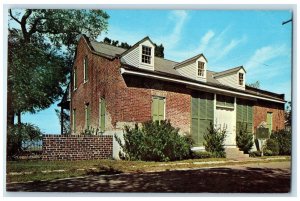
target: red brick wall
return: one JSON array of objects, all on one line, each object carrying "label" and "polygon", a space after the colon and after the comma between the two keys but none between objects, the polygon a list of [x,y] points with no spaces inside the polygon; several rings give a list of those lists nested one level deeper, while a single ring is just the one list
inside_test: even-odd
[{"label": "red brick wall", "polygon": [[273,130],[284,129],[284,104],[270,102],[258,100],[255,104],[254,107],[254,128],[256,129],[259,124],[263,121],[265,121],[266,123],[267,118],[267,114],[268,112],[272,112],[272,120]]},{"label": "red brick wall", "polygon": [[[73,66],[77,68],[77,89],[71,93],[72,100],[71,103],[71,111],[76,108],[76,134],[79,134],[84,129],[85,121],[85,114],[84,109],[85,103],[89,103],[91,108],[91,126],[95,128],[99,127],[99,98],[104,97],[106,101],[107,116],[106,130],[118,129],[126,122],[142,122],[151,120],[151,100],[152,95],[160,95],[166,98],[166,118],[171,120],[171,123],[176,127],[181,127],[183,132],[189,132],[190,124],[190,98],[189,91],[184,86],[180,86],[173,83],[157,84],[158,82],[154,80],[120,75],[120,68],[121,65],[119,59],[109,60],[98,55],[92,54],[83,38],[78,43],[76,59]],[[89,64],[88,82],[83,83],[83,60],[86,55],[88,56]]]},{"label": "red brick wall", "polygon": [[79,135],[81,136],[71,135],[48,135],[43,137],[43,151],[42,160],[78,160],[101,159],[107,159],[112,157],[113,151],[112,153],[113,143],[113,136],[108,135],[98,136],[87,136]]}]

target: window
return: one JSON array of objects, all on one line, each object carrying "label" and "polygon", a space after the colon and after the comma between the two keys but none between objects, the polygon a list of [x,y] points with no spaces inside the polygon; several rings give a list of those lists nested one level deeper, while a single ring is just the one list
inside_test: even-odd
[{"label": "window", "polygon": [[75,134],[76,132],[76,109],[73,109],[72,116],[72,129]]},{"label": "window", "polygon": [[84,61],[84,82],[87,82],[88,80],[88,60],[87,56],[85,56]]},{"label": "window", "polygon": [[86,104],[85,105],[85,127],[87,130],[90,126],[90,104],[88,103]]},{"label": "window", "polygon": [[153,96],[152,99],[152,120],[155,121],[160,121],[165,119],[165,98],[161,97]]},{"label": "window", "polygon": [[204,77],[204,62],[198,61],[198,76]]},{"label": "window", "polygon": [[217,95],[217,98],[216,105],[220,107],[227,107],[234,108],[234,97],[232,97],[221,95]]},{"label": "window", "polygon": [[74,68],[73,73],[73,90],[76,90],[77,88],[77,72],[76,68]]},{"label": "window", "polygon": [[105,99],[101,98],[99,102],[99,124],[100,130],[101,132],[105,131],[105,122],[106,106]]},{"label": "window", "polygon": [[272,127],[272,112],[268,112],[267,115],[267,121],[266,119],[267,123],[267,129],[268,127],[269,131],[270,134],[273,128]]},{"label": "window", "polygon": [[243,73],[239,73],[239,85],[243,85],[244,81],[244,74]]},{"label": "window", "polygon": [[145,46],[143,44],[142,49],[142,62],[144,63],[151,64],[151,47]]}]

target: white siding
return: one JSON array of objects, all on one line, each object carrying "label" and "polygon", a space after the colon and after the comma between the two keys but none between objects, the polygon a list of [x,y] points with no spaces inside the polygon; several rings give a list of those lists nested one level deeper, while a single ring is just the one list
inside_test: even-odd
[{"label": "white siding", "polygon": [[[246,74],[243,69],[241,69],[237,72],[236,72],[229,74],[223,75],[219,77],[214,78],[217,79],[221,84],[232,87],[245,90]],[[243,86],[239,85],[239,75],[240,71],[242,73],[244,73],[244,82]]]},{"label": "white siding", "polygon": [[[129,52],[122,57],[122,58],[125,62],[126,63],[133,66],[144,69],[150,70],[154,70],[154,54],[155,48],[150,41],[146,40],[134,49]],[[151,47],[151,64],[148,64],[142,63],[141,59],[142,49],[142,45],[148,46]]]},{"label": "white siding", "polygon": [[[177,68],[176,70],[183,76],[193,79],[206,82],[206,77],[207,63],[203,56],[201,57],[195,61],[191,62],[193,63],[190,62],[184,65]],[[204,77],[200,77],[197,75],[198,71],[197,72],[198,66],[198,61],[204,62],[204,67],[205,71],[204,73]]]},{"label": "white siding", "polygon": [[125,55],[122,57],[127,64],[138,67],[139,65],[139,49],[138,47],[129,52]]}]

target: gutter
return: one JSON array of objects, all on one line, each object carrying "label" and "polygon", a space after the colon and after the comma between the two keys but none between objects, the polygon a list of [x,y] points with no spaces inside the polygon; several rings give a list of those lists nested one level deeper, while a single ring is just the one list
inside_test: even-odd
[{"label": "gutter", "polygon": [[204,88],[216,91],[216,92],[225,93],[223,92],[233,95],[235,95],[250,98],[254,98],[258,99],[265,100],[278,103],[286,103],[286,101],[283,101],[270,98],[263,97],[255,95],[246,94],[238,92],[232,91],[225,89],[221,89],[216,87],[204,85],[199,83],[195,83],[190,81],[186,81],[174,78],[164,77],[166,76],[155,75],[147,73],[142,72],[138,72],[121,68],[120,71],[122,75],[125,74],[136,75],[144,77],[159,79],[160,80],[173,82],[178,83],[185,84],[197,87]]}]

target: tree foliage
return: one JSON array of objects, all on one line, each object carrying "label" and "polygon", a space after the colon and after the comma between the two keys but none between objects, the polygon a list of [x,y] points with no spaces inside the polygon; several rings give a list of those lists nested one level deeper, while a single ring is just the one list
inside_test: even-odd
[{"label": "tree foliage", "polygon": [[8,132],[7,137],[8,135],[7,142],[7,155],[8,159],[13,159],[17,156],[24,151],[26,151],[31,144],[32,143],[36,142],[42,139],[42,133],[38,127],[32,124],[26,123],[24,124],[14,125],[8,128]]},{"label": "tree foliage", "polygon": [[205,150],[211,153],[212,153],[213,156],[219,158],[224,157],[226,156],[225,149],[224,145],[226,136],[226,128],[218,128],[216,127],[211,123],[209,127],[208,126],[207,131],[204,135],[204,144]]},{"label": "tree foliage", "polygon": [[[71,68],[77,41],[80,34],[85,34],[94,39],[99,36],[101,32],[107,30],[109,16],[103,10],[65,10],[43,9],[28,9],[22,10],[17,9],[8,11],[10,19],[9,26],[8,55],[8,98],[13,101],[8,103],[8,114],[16,114],[20,115],[25,112],[35,112],[47,108],[57,100],[63,93],[62,88],[67,82],[67,77]],[[18,24],[20,28],[16,28],[11,22]]]},{"label": "tree foliage", "polygon": [[[104,43],[118,47],[120,47],[126,49],[131,49],[129,48],[133,47],[126,42],[121,42],[120,44],[118,40],[113,40],[107,37],[106,36],[103,40]],[[164,46],[162,44],[158,45],[154,43],[155,49],[155,53],[154,51],[155,56],[159,57],[164,58]]]},{"label": "tree foliage", "polygon": [[251,83],[245,84],[248,86],[259,89],[260,87],[260,83],[261,82],[257,81],[253,83]]},{"label": "tree foliage", "polygon": [[237,132],[236,139],[237,145],[241,151],[243,151],[245,153],[249,153],[254,144],[253,139],[253,134],[247,132],[247,123],[245,127],[243,124],[242,124],[239,131]]},{"label": "tree foliage", "polygon": [[136,123],[135,128],[131,128],[125,125],[124,138],[124,144],[119,137],[115,136],[116,139],[120,145],[124,153],[124,158],[128,160],[160,161],[169,161],[180,160],[185,159],[190,157],[191,140],[187,137],[178,134],[179,129],[174,128],[170,123],[170,121],[161,121],[159,124],[159,121],[151,121],[143,123],[140,129]]},{"label": "tree foliage", "polygon": [[270,139],[271,139],[275,140],[278,144],[279,148],[279,155],[290,155],[292,150],[292,134],[291,130],[276,130],[278,131],[273,131],[270,137]]},{"label": "tree foliage", "polygon": [[285,111],[285,118],[286,126],[291,127],[292,121],[292,105],[291,100],[290,103],[289,101]]}]

